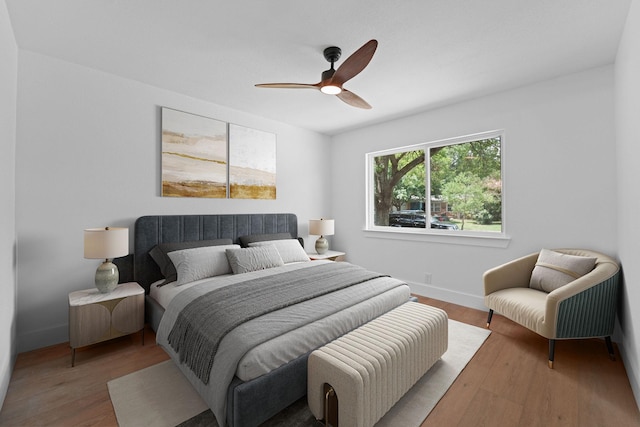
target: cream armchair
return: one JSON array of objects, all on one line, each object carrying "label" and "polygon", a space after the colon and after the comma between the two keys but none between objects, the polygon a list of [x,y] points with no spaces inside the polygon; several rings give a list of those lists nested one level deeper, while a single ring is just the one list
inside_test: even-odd
[{"label": "cream armchair", "polygon": [[604,337],[610,357],[615,360],[613,348],[610,337],[614,329],[618,291],[619,265],[615,260],[603,254],[594,251],[573,249],[557,249],[553,251],[571,255],[595,257],[596,263],[592,271],[549,293],[529,288],[530,279],[539,254],[533,253],[484,272],[484,301],[489,310],[487,324],[489,328],[494,311],[548,339],[549,339],[549,367],[553,368],[555,340]]}]

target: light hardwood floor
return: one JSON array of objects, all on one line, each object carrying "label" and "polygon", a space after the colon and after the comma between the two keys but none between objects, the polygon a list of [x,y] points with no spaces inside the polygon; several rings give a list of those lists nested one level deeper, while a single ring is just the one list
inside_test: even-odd
[{"label": "light hardwood floor", "polygon": [[[493,332],[425,421],[421,427],[478,426],[608,426],[623,427],[640,426],[640,416],[621,360],[610,361],[602,340],[559,341],[556,347],[555,370],[547,367],[547,341],[496,314],[490,326]],[[153,333],[148,327],[145,332],[145,345],[141,346],[141,333],[77,350],[75,367],[71,369],[68,343],[19,354],[4,405],[0,413],[0,426],[117,426],[106,383],[110,380],[160,362],[168,358],[162,349],[156,345]],[[480,327],[486,326],[486,312],[421,297],[420,302],[443,308],[452,319]]]}]

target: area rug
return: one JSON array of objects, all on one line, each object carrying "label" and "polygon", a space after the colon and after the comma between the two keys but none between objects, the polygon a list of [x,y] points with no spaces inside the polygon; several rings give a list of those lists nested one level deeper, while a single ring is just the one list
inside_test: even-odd
[{"label": "area rug", "polygon": [[[215,419],[202,400],[172,361],[167,361],[113,380],[108,382],[108,387],[118,423],[120,427],[153,426],[180,427],[217,426]],[[449,319],[449,339],[448,350],[442,357],[376,425],[381,427],[388,426],[419,426],[449,388],[489,335],[491,331],[455,321]],[[317,426],[303,398],[264,424],[272,427]]]}]

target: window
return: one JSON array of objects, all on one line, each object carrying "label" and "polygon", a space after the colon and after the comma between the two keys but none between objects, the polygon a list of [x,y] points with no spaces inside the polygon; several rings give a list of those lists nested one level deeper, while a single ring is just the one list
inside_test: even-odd
[{"label": "window", "polygon": [[467,235],[504,234],[502,155],[503,131],[495,131],[417,145],[367,154],[367,229],[425,233],[441,233],[445,230],[453,233]]}]

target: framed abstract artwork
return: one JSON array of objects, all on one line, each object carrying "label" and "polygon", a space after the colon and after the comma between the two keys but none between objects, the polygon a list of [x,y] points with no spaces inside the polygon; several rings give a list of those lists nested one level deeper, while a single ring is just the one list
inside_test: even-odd
[{"label": "framed abstract artwork", "polygon": [[163,197],[232,198],[255,199],[276,199],[276,135],[210,118],[163,107],[161,111],[162,129],[162,188],[161,193]]},{"label": "framed abstract artwork", "polygon": [[276,138],[274,134],[236,125],[230,123],[229,128],[229,198],[254,199],[276,199]]}]

